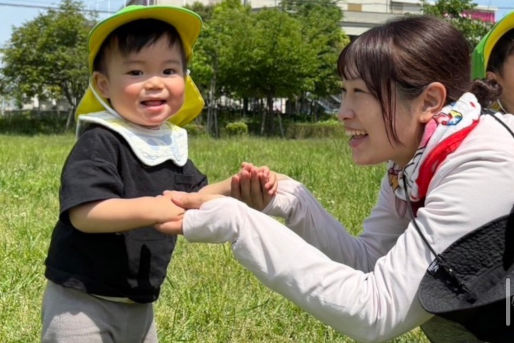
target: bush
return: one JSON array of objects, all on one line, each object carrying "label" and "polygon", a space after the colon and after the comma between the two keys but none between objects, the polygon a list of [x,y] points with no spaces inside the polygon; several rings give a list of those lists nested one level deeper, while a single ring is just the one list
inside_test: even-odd
[{"label": "bush", "polygon": [[248,136],[248,126],[245,122],[241,121],[235,121],[237,122],[232,122],[227,124],[225,127],[225,133],[229,136]]},{"label": "bush", "polygon": [[344,136],[344,129],[340,122],[336,120],[331,119],[331,120],[313,123],[291,123],[287,128],[286,133],[286,137],[295,139],[312,138],[340,137]]},{"label": "bush", "polygon": [[[21,134],[25,135],[48,134],[57,134],[64,133],[68,114],[65,112],[44,111],[39,112],[35,111],[10,111],[12,112],[7,112],[2,116],[0,116],[0,133],[5,134]],[[72,126],[71,131],[73,132],[76,126]]]},{"label": "bush", "polygon": [[185,127],[183,128],[187,130],[189,136],[203,136],[207,134],[205,127],[202,125],[194,123],[190,123],[184,126]]}]

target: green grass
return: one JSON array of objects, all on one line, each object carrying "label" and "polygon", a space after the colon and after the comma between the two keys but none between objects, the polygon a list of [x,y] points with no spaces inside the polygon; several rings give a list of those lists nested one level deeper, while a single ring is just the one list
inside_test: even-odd
[{"label": "green grass", "polygon": [[[155,307],[160,342],[349,342],[353,341],[323,324],[290,302],[261,285],[255,277],[235,262],[229,245],[190,244],[180,237],[160,298]],[[58,192],[61,167],[75,139],[69,134],[32,136],[12,135],[0,135],[0,264],[0,342],[38,342],[40,333],[40,307],[45,282],[43,265],[51,234],[58,212]],[[384,167],[362,168],[352,165],[345,141],[332,139],[289,140],[244,138],[218,140],[196,137],[190,141],[191,158],[213,183],[238,171],[241,161],[250,161],[259,165],[265,164],[306,184],[327,209],[343,222],[354,235],[360,231],[362,222],[373,206]],[[427,342],[420,330],[414,330],[392,342]]]}]

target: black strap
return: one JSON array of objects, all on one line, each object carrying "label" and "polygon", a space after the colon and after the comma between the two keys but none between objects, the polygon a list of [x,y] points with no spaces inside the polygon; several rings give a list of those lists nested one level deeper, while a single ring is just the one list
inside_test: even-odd
[{"label": "black strap", "polygon": [[491,116],[507,130],[511,135],[514,139],[514,132],[500,119],[496,116],[494,112],[488,109],[483,110],[483,114],[486,114]]},{"label": "black strap", "polygon": [[403,181],[405,188],[407,203],[408,210],[413,223],[416,230],[418,232],[426,246],[428,247],[431,252],[435,257],[434,261],[430,264],[428,268],[428,272],[433,273],[437,272],[439,268],[442,268],[462,292],[467,294],[468,298],[472,301],[477,299],[476,295],[462,282],[460,281],[451,265],[444,258],[444,257],[437,253],[435,251],[426,238],[422,232],[418,224],[414,215],[406,181],[405,174],[402,174]]},{"label": "black strap", "polygon": [[[430,265],[427,272],[436,272],[440,267],[444,270],[461,291],[466,293],[471,300],[477,299],[476,295],[462,282],[460,281],[451,265],[439,254],[435,252],[435,251],[422,232],[416,220],[416,218],[413,212],[413,206],[411,202],[408,190],[407,182],[404,172],[402,176],[406,195],[408,211],[415,228],[428,248],[435,257],[434,261]],[[488,109],[484,109],[483,113],[491,116],[507,130],[514,139],[514,132],[500,119],[495,114],[495,113]]]}]

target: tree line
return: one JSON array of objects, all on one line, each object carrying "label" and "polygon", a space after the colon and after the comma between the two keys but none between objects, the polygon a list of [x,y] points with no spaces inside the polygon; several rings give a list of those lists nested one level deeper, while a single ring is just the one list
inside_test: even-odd
[{"label": "tree line", "polygon": [[[225,0],[216,5],[205,6],[197,2],[189,8],[200,14],[204,23],[189,69],[206,102],[204,119],[209,132],[216,134],[218,127],[218,102],[221,97],[239,100],[242,116],[250,112],[249,103],[263,104],[259,112],[260,131],[262,135],[276,122],[283,133],[281,113],[273,110],[273,100],[277,98],[289,99],[290,104],[298,104],[308,97],[311,102],[340,92],[340,83],[336,69],[336,63],[339,52],[350,41],[340,27],[343,16],[337,0],[298,1],[292,0],[281,0],[277,8],[264,8],[257,11],[248,6],[243,5],[241,0]],[[19,27],[14,28],[11,38],[2,49],[3,66],[0,70],[0,94],[7,95],[21,104],[36,96],[42,101],[50,99],[65,99],[70,106],[67,127],[72,125],[74,111],[88,84],[87,51],[87,34],[97,21],[97,16],[86,13],[83,3],[77,0],[63,0],[57,9],[50,9]],[[455,8],[457,2],[459,11],[475,7],[471,0],[440,0],[435,6],[425,4],[426,12],[448,18],[449,9]],[[464,20],[463,30],[468,37],[480,37],[489,29],[483,25],[476,27],[475,21],[458,15],[458,23]]]}]

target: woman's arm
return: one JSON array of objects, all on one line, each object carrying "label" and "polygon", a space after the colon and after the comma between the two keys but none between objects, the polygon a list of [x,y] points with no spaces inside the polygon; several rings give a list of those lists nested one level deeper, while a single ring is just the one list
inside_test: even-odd
[{"label": "woman's arm", "polygon": [[[229,197],[206,202],[199,210],[188,211],[184,216],[184,235],[189,241],[208,242],[232,242],[235,258],[258,277],[264,284],[291,300],[327,324],[359,341],[381,341],[397,336],[423,323],[432,316],[421,308],[417,298],[418,286],[428,266],[434,258],[411,222],[385,255],[377,260],[370,272],[366,273],[337,262],[273,219]],[[418,211],[417,223],[436,251],[441,252],[457,239],[487,222],[509,212],[514,201],[514,193],[504,191],[514,189],[514,160],[511,149],[505,148],[503,152],[497,153],[498,142],[487,142],[483,144],[476,143],[461,147],[459,153],[443,163],[431,183],[424,207]]]},{"label": "woman's arm", "polygon": [[[231,242],[235,258],[258,277],[265,285],[286,297],[327,324],[359,341],[378,341],[388,339],[414,328],[428,319],[430,315],[423,311],[415,299],[418,284],[429,261],[428,255],[419,267],[419,261],[410,265],[405,255],[394,257],[394,262],[378,262],[373,273],[364,273],[348,266],[334,261],[290,230],[272,218],[254,210],[242,203],[230,198],[220,198],[206,203],[198,210],[187,211],[184,217],[184,236],[191,242]],[[403,242],[397,252],[405,251]]]},{"label": "woman's arm", "polygon": [[367,271],[372,269],[377,259],[385,254],[394,244],[399,235],[406,229],[409,220],[397,215],[394,206],[394,196],[387,182],[387,178],[383,179],[378,201],[371,214],[364,223],[364,233],[357,238],[349,234],[343,225],[323,208],[321,204],[314,197],[302,184],[292,179],[280,180],[277,194],[263,212],[270,215],[286,218],[286,226],[296,233],[309,243],[319,249],[333,260],[341,262],[360,270]]}]

